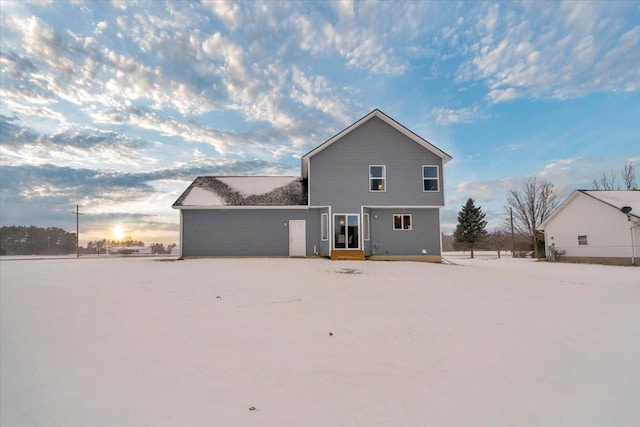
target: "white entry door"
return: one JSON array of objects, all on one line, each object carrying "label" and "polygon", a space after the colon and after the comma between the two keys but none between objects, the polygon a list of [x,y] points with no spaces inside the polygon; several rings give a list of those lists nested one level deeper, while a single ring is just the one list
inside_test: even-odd
[{"label": "white entry door", "polygon": [[288,228],[289,228],[289,257],[306,257],[306,220],[290,220]]}]

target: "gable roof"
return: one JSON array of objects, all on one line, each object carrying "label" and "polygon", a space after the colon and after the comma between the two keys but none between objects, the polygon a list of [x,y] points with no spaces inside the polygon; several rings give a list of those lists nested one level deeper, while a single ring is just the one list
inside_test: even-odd
[{"label": "gable roof", "polygon": [[200,176],[195,179],[171,207],[175,209],[188,208],[212,208],[228,206],[298,206],[307,204],[306,190],[300,178],[289,176],[238,176],[224,177]]},{"label": "gable roof", "polygon": [[[640,190],[627,190],[623,191],[619,190],[575,190],[553,211],[549,217],[542,222],[538,228],[540,230],[544,230],[547,224],[574,199],[579,196],[589,197],[614,209],[624,215],[628,215],[635,218],[636,220],[640,220]],[[628,214],[623,214],[621,209],[626,206],[633,208]]]},{"label": "gable roof", "polygon": [[302,177],[307,179],[309,159],[330,146],[334,143],[375,117],[379,118],[384,122],[437,156],[443,159],[443,163],[446,163],[452,159],[452,157],[432,144],[430,142],[416,134],[387,115],[378,109],[376,109],[371,112],[340,132],[301,157],[302,166]]}]

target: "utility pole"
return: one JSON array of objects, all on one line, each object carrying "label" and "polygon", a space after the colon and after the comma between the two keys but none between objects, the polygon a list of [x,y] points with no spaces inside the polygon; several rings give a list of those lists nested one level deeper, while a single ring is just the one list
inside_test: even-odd
[{"label": "utility pole", "polygon": [[512,253],[512,258],[515,258],[515,247],[514,230],[513,215],[513,211],[511,207],[510,208],[510,219],[511,233]]},{"label": "utility pole", "polygon": [[76,244],[77,254],[77,258],[79,258],[79,215],[83,215],[85,213],[79,212],[79,205],[76,205],[76,210],[77,211],[73,212],[76,216]]}]

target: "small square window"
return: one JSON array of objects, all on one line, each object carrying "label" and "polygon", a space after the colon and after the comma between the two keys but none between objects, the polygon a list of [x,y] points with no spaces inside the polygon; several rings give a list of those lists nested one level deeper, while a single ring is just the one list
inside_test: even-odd
[{"label": "small square window", "polygon": [[579,235],[578,238],[578,245],[581,246],[586,245],[588,244],[588,240],[586,235]]},{"label": "small square window", "polygon": [[393,217],[394,222],[394,226],[393,229],[396,230],[411,230],[412,228],[412,219],[410,214],[394,214]]},{"label": "small square window", "polygon": [[370,165],[369,168],[369,178],[370,184],[369,189],[373,192],[382,191],[382,192],[386,191],[386,165]]}]

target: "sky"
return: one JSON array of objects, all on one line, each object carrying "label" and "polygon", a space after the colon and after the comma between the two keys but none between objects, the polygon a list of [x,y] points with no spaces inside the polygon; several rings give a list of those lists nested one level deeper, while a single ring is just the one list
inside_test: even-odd
[{"label": "sky", "polygon": [[576,189],[589,189],[602,174],[618,176],[625,163],[640,169],[640,2],[443,2],[370,2],[180,1],[0,2],[0,225],[55,226],[75,231],[75,206],[80,205],[80,242],[126,235],[145,242],[177,243],[180,214],[170,206],[198,175],[300,175],[300,157],[377,107],[454,158],[445,167],[444,189],[447,206],[441,212],[442,232],[453,232],[461,206],[471,197],[481,207],[492,231],[503,224],[507,191],[532,177],[555,184],[563,198]]}]

